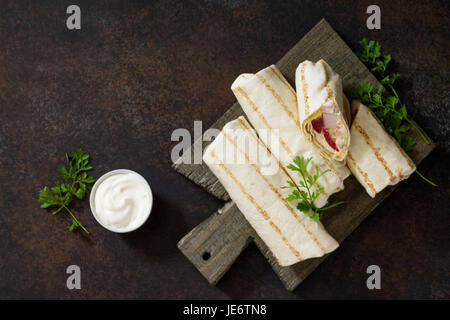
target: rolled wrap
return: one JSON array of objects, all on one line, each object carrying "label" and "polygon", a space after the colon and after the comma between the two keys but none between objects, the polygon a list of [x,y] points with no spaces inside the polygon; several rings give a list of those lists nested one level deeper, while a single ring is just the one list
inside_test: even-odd
[{"label": "rolled wrap", "polygon": [[296,71],[296,86],[300,125],[302,131],[305,135],[318,149],[325,157],[338,161],[345,161],[350,141],[350,134],[348,126],[348,120],[344,108],[344,101],[342,87],[342,81],[339,75],[333,71],[329,65],[324,60],[320,60],[316,63],[306,60],[299,65]]},{"label": "rolled wrap", "polygon": [[[285,200],[291,190],[280,188],[288,178],[284,171],[279,169],[279,162],[267,149],[257,136],[244,117],[240,117],[226,124],[221,132],[205,151],[203,159],[225,188],[234,202],[267,246],[281,266],[288,266],[308,258],[319,257],[336,249],[339,245],[326,231],[321,223],[315,221],[295,208],[295,206]],[[265,174],[268,168],[275,173]]]},{"label": "rolled wrap", "polygon": [[351,142],[347,158],[347,164],[353,174],[365,189],[370,196],[373,197],[387,186],[397,184],[398,182],[407,178],[416,170],[415,164],[402,149],[395,139],[386,132],[382,124],[369,108],[362,104],[358,101],[354,100],[352,104],[352,110],[354,117],[351,126]]},{"label": "rolled wrap", "polygon": [[275,66],[271,65],[255,74],[242,74],[232,84],[231,88],[250,122],[256,130],[261,140],[280,162],[283,168],[294,182],[298,183],[301,179],[299,172],[289,170],[285,168],[298,156],[312,159],[307,171],[313,176],[316,165],[323,171],[330,170],[327,174],[321,177],[313,189],[323,187],[324,191],[315,202],[317,208],[325,205],[330,195],[343,189],[343,181],[350,173],[346,166],[341,163],[326,158],[314,149],[313,144],[305,138],[300,129],[296,93],[284,77]]}]

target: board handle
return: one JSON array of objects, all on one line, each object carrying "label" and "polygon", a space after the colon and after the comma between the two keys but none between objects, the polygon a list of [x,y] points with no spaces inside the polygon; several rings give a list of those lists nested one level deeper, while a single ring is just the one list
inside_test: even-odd
[{"label": "board handle", "polygon": [[255,232],[234,203],[230,201],[224,207],[220,209],[196,227],[179,241],[178,247],[208,281],[210,284],[215,285],[231,266],[240,254],[254,238]]}]

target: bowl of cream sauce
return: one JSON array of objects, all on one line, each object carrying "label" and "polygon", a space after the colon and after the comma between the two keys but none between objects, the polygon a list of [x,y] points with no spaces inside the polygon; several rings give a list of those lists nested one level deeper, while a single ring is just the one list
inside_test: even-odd
[{"label": "bowl of cream sauce", "polygon": [[90,206],[92,214],[99,224],[110,231],[118,233],[124,233],[133,231],[137,229],[145,223],[149,216],[153,205],[153,197],[151,189],[147,181],[139,174],[131,170],[125,169],[117,169],[109,172],[100,177],[94,185],[90,195]]}]

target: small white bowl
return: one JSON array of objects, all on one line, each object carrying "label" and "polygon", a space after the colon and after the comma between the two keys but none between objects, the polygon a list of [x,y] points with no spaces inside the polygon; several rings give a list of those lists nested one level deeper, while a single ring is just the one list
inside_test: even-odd
[{"label": "small white bowl", "polygon": [[[93,215],[96,220],[101,226],[110,231],[117,233],[126,233],[131,232],[137,229],[143,225],[147,221],[152,209],[153,205],[153,195],[150,186],[145,178],[141,175],[134,171],[126,169],[119,169],[113,170],[108,172],[97,179],[91,191],[90,196],[90,208]],[[136,175],[140,177],[145,183],[148,187],[148,191],[150,202],[150,209],[146,216],[142,219],[142,223],[139,224],[130,228],[117,228],[113,226],[105,224],[98,216],[96,212],[95,205],[95,194],[100,184],[107,178],[111,176],[117,174],[121,173],[131,173]]]}]

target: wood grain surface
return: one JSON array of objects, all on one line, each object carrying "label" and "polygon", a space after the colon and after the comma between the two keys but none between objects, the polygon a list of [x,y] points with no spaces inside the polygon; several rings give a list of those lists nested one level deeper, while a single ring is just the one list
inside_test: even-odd
[{"label": "wood grain surface", "polygon": [[[307,260],[288,267],[281,267],[233,202],[230,201],[224,206],[181,239],[178,246],[183,253],[196,267],[211,284],[216,284],[250,242],[254,241],[288,290],[294,290],[327,256]],[[305,60],[317,61],[322,58],[342,77],[344,91],[367,80],[377,87],[379,83],[352,51],[325,20],[321,20],[318,24],[299,41],[276,65],[291,84],[295,83],[295,71],[299,63]],[[345,204],[327,212],[324,216],[323,223],[328,232],[340,243],[393,191],[395,187],[388,187],[380,193],[373,199],[369,196],[353,176],[345,180],[345,190],[332,196],[331,202],[345,200]],[[227,192],[205,164],[184,164],[182,158],[173,164],[173,168],[220,199],[229,200]],[[414,162],[418,165],[435,147],[434,141],[427,145],[414,130],[409,131],[417,143],[409,154]],[[211,127],[221,129],[227,122],[244,113],[237,102]],[[203,143],[203,149],[207,146],[208,142],[198,140],[194,143]],[[193,153],[193,145],[188,152]]]}]

